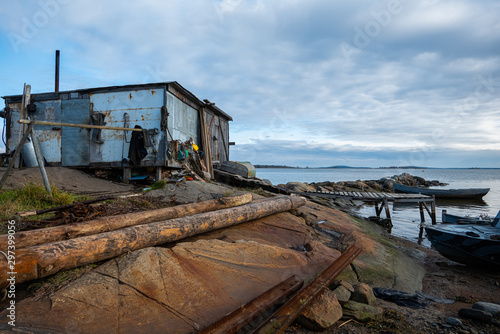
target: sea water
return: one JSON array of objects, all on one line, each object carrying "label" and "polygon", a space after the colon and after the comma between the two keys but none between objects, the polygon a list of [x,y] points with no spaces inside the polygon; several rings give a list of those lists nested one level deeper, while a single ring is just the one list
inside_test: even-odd
[{"label": "sea water", "polygon": [[[437,222],[441,223],[441,211],[446,209],[448,213],[458,215],[476,217],[480,215],[496,216],[500,208],[500,169],[396,169],[391,168],[383,169],[345,168],[324,169],[308,168],[304,169],[288,168],[258,168],[257,177],[270,180],[274,185],[290,182],[303,182],[307,183],[327,181],[332,182],[366,180],[378,180],[384,177],[389,177],[406,173],[416,176],[422,177],[427,180],[436,180],[449,185],[437,188],[441,189],[474,188],[490,188],[490,192],[479,201],[470,201],[462,200],[458,201],[442,200],[436,200]],[[420,216],[418,204],[390,205],[393,226],[391,234],[417,242],[420,224]],[[358,208],[352,208],[354,212],[364,217],[375,216],[375,209],[373,205],[366,204]],[[426,213],[426,222],[430,224],[430,216]],[[424,240],[423,245],[430,246],[429,242]]]}]

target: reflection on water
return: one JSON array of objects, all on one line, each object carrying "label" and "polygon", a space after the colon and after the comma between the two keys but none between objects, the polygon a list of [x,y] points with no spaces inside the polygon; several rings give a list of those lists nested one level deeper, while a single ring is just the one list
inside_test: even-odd
[{"label": "reflection on water", "polygon": [[[441,223],[441,212],[446,209],[449,214],[476,217],[482,214],[494,217],[500,209],[500,169],[353,169],[283,169],[257,169],[257,176],[264,179],[268,179],[274,184],[278,184],[296,181],[309,183],[327,181],[331,182],[365,180],[377,180],[384,177],[388,177],[406,172],[414,176],[419,176],[429,180],[436,180],[449,184],[439,189],[477,188],[490,188],[490,192],[479,201],[459,200],[446,200],[440,199],[436,200],[436,208],[437,222]],[[394,206],[390,204],[393,225],[392,234],[412,240],[417,242],[420,223],[420,214],[418,204],[398,204]],[[365,204],[355,211],[364,217],[375,216],[375,209],[373,205]],[[426,212],[425,218],[427,223],[431,223],[430,218]],[[422,245],[431,246],[426,239]]]}]

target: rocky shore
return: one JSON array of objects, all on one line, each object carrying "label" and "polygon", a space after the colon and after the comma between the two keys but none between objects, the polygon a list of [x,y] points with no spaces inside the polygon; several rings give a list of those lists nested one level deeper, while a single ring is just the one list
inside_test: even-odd
[{"label": "rocky shore", "polygon": [[[145,248],[93,265],[60,273],[47,278],[17,286],[16,315],[16,331],[23,333],[59,332],[70,333],[195,333],[292,275],[308,283],[353,243],[363,251],[354,261],[314,303],[310,305],[288,329],[287,333],[312,333],[319,330],[332,333],[498,333],[496,304],[500,304],[500,272],[473,269],[448,261],[432,250],[389,235],[378,225],[356,218],[331,206],[309,201],[303,206],[290,212],[284,212],[238,225],[202,234],[170,244]],[[197,202],[219,196],[229,196],[249,191],[221,184],[190,181],[148,192],[144,200],[159,207],[176,203]],[[354,186],[386,189],[395,177],[388,180],[364,181],[342,184],[295,184],[299,187],[317,187]],[[397,290],[398,295],[420,303],[423,308],[400,306],[379,296],[381,289]],[[5,300],[1,303],[0,330],[13,331],[7,323],[8,305]],[[275,195],[261,190],[251,192],[256,201]],[[409,182],[421,182],[402,175]],[[142,210],[136,199],[136,204],[135,210]]]}]

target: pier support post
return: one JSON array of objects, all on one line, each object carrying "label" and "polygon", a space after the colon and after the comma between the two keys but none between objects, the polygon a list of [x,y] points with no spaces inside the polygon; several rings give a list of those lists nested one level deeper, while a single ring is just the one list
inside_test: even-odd
[{"label": "pier support post", "polygon": [[[384,197],[383,202],[383,204],[382,204],[385,208],[386,216],[388,223],[388,232],[391,233],[393,225],[392,222],[391,214],[390,213],[390,209],[388,203],[388,201],[386,197]],[[382,207],[381,208],[382,210]]]},{"label": "pier support post", "polygon": [[436,207],[435,196],[433,196],[433,201],[431,203],[431,215],[432,225],[436,225],[437,224],[436,215]]}]

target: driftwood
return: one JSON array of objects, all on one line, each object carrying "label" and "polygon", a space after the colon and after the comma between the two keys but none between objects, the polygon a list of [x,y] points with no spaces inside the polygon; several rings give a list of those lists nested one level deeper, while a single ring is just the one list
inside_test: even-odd
[{"label": "driftwood", "polygon": [[[192,215],[236,206],[246,204],[252,201],[252,194],[245,194],[238,196],[228,197],[188,204],[154,210],[98,218],[90,221],[53,227],[16,233],[16,249],[24,248],[37,245],[48,243],[111,231],[126,227]],[[8,244],[8,235],[0,235],[0,251],[6,251]]]},{"label": "driftwood", "polygon": [[113,258],[128,252],[144,248],[176,241],[188,237],[250,221],[297,208],[305,204],[305,199],[301,197],[277,197],[269,200],[240,206],[186,217],[124,228],[114,231],[46,244],[16,250],[15,266],[12,270],[8,261],[0,261],[0,287],[4,287],[11,283],[7,279],[11,277],[11,271],[15,272],[15,283],[19,283],[48,276],[63,270],[72,268]]}]

